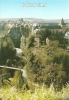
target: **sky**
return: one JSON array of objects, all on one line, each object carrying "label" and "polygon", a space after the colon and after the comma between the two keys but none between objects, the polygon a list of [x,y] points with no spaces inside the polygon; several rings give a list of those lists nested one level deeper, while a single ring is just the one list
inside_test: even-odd
[{"label": "sky", "polygon": [[[64,18],[65,19],[69,19],[69,11],[68,13],[69,9],[69,0],[0,0],[0,18],[34,18],[49,19],[60,19]],[[28,6],[27,8],[27,4],[33,4],[34,6],[34,3],[37,4],[36,6],[36,7],[31,6],[33,7]],[[39,3],[41,3],[41,4],[38,8]],[[23,5],[23,4],[25,4],[24,8]],[[45,3],[45,7],[44,5]],[[42,5],[42,8],[41,6]]]}]

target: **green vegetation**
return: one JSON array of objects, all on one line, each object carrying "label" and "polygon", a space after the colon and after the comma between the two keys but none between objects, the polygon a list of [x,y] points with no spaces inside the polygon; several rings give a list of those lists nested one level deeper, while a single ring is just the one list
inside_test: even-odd
[{"label": "green vegetation", "polygon": [[1,54],[0,57],[1,57],[0,64],[5,64],[8,58],[9,59],[13,58],[13,57],[15,53],[14,49],[14,45],[12,41],[9,37],[4,37],[0,40],[1,44],[0,53]]},{"label": "green vegetation", "polygon": [[25,38],[29,36],[29,28],[27,27],[25,27],[21,25],[20,27],[16,27],[12,28],[8,35],[9,35],[9,36],[12,40],[15,46],[15,47],[20,48],[20,41],[22,34]]},{"label": "green vegetation", "polygon": [[69,92],[67,88],[63,88],[62,91],[58,92],[55,92],[52,84],[50,87],[51,88],[47,88],[46,86],[39,87],[41,88],[37,87],[35,88],[34,92],[31,92],[31,90],[25,90],[23,89],[20,91],[21,90],[17,91],[18,90],[14,87],[5,87],[0,89],[0,100],[68,100],[69,98]]},{"label": "green vegetation", "polygon": [[[19,26],[11,28],[11,29],[7,35],[0,39],[0,65],[6,65],[10,67],[10,66],[14,68],[19,68],[20,70],[21,71],[12,70],[4,68],[0,68],[0,78],[1,76],[0,84],[1,88],[0,89],[0,99],[11,100],[66,100],[67,96],[69,98],[67,94],[68,92],[69,94],[68,87],[65,86],[66,82],[68,83],[69,79],[69,55],[65,48],[68,46],[67,40],[64,39],[64,33],[56,31],[55,33],[49,30],[50,29],[41,30],[36,33],[36,35],[31,35],[30,30],[31,29],[27,26],[25,27],[21,24],[24,23],[23,19],[20,19],[21,26]],[[20,48],[23,50],[23,54],[20,56],[16,56],[16,52],[14,48],[14,47],[19,48]],[[26,71],[27,76],[26,78],[21,74],[23,74],[21,70],[21,69],[25,69]],[[50,39],[49,40],[49,45],[46,44],[46,38]],[[38,44],[38,41],[34,41],[36,37],[36,40],[39,40],[39,46],[35,46]],[[8,74],[8,77],[4,77],[6,76],[3,74]],[[62,22],[63,24],[63,19]],[[10,72],[10,76],[9,74]],[[4,90],[4,94],[3,92]],[[65,99],[64,97],[65,95]],[[43,84],[45,85],[42,85]]]},{"label": "green vegetation", "polygon": [[37,35],[40,39],[41,45],[44,40],[44,44],[46,44],[46,40],[47,36],[50,40],[55,41],[53,40],[58,40],[59,42],[60,47],[66,48],[66,44],[68,44],[68,41],[65,39],[64,38],[65,33],[56,31],[52,30],[54,31],[52,31],[46,28],[45,29],[45,30],[38,31],[36,34],[37,34]]},{"label": "green vegetation", "polygon": [[[68,82],[68,74],[69,70],[68,67],[69,63],[67,63],[68,57],[68,53],[63,49],[59,47],[58,46],[58,41],[53,41],[53,43],[52,41],[48,47],[47,45],[43,47],[42,46],[39,48],[32,47],[28,49],[27,57],[27,61],[26,68],[28,75],[28,79],[29,77],[30,81],[41,84],[44,83],[49,86],[50,86],[50,85],[53,81],[54,85],[55,89],[56,89],[60,90],[58,89],[62,88],[63,84],[66,84],[64,83]],[[66,70],[67,68],[67,72]],[[32,77],[33,75],[33,79]]]},{"label": "green vegetation", "polygon": [[24,82],[23,81],[22,72],[20,71],[16,71],[14,75],[14,81],[13,82],[15,83],[13,83],[16,87],[17,89],[21,89],[23,85]]},{"label": "green vegetation", "polygon": [[34,36],[30,35],[28,40],[27,43],[28,48],[33,47],[34,47]]},{"label": "green vegetation", "polygon": [[41,45],[44,40],[44,44],[46,44],[46,38],[51,36],[52,34],[50,30],[46,29],[44,30],[38,31],[37,34],[40,39]]}]

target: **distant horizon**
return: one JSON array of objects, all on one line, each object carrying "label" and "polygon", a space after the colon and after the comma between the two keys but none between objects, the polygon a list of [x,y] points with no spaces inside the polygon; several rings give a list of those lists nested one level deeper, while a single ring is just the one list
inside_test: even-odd
[{"label": "distant horizon", "polygon": [[[0,18],[1,19],[22,19],[20,18],[25,19],[37,19],[48,20],[61,20],[63,18],[56,18],[58,19],[54,18],[55,19],[51,18],[53,19],[43,18],[39,18],[35,17],[37,18],[33,17],[34,18],[30,17],[29,18],[27,17],[23,18],[23,17],[19,18]],[[69,20],[69,18],[64,19],[63,17],[64,20]]]},{"label": "distant horizon", "polygon": [[62,18],[65,20],[67,20],[68,19],[69,21],[69,18],[63,18],[64,17],[60,18],[44,18],[32,17],[5,17],[7,18],[3,17],[5,18],[0,18],[1,19],[22,19],[20,18],[27,19],[37,19],[50,20],[61,20]]}]

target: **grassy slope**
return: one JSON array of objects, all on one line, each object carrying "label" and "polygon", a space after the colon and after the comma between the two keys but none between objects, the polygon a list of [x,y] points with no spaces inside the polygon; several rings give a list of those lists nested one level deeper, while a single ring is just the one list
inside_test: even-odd
[{"label": "grassy slope", "polygon": [[47,88],[43,85],[41,88],[37,87],[39,88],[35,88],[35,89],[32,93],[31,90],[26,90],[22,89],[21,91],[17,91],[14,87],[4,87],[0,89],[0,97],[1,99],[0,100],[69,100],[69,94],[68,96],[69,92],[67,88],[63,88],[62,91],[58,92],[55,92],[52,84],[50,87],[51,88]]}]

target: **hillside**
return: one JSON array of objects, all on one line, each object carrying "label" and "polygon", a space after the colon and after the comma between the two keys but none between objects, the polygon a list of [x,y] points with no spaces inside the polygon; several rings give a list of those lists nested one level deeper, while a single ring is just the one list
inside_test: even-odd
[{"label": "hillside", "polygon": [[22,89],[21,91],[16,91],[18,90],[13,87],[5,87],[0,89],[0,100],[69,100],[69,94],[68,96],[69,92],[67,88],[63,88],[61,92],[55,92],[52,84],[50,87],[51,88],[45,88],[47,87],[43,86],[40,88],[35,88],[34,92],[31,92],[31,90],[26,90]]}]

